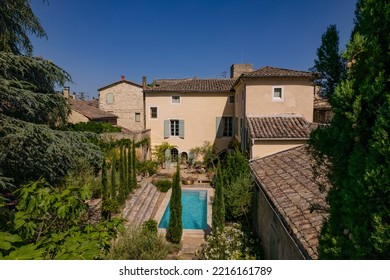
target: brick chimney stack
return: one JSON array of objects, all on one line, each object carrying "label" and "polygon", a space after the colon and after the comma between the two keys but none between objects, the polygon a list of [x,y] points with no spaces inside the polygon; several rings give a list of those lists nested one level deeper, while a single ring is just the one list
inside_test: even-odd
[{"label": "brick chimney stack", "polygon": [[148,77],[144,76],[142,78],[142,86],[145,91],[147,84],[147,78]]},{"label": "brick chimney stack", "polygon": [[125,80],[125,76],[123,75],[121,75],[121,81],[124,81]]},{"label": "brick chimney stack", "polygon": [[253,64],[232,64],[230,70],[230,78],[236,78],[240,76],[242,74],[246,72],[252,72],[253,70]]}]

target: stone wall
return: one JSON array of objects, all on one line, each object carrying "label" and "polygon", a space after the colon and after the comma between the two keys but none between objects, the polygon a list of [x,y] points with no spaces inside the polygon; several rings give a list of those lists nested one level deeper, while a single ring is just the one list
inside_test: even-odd
[{"label": "stone wall", "polygon": [[[142,87],[131,83],[127,81],[122,81],[111,86],[103,89],[99,92],[99,108],[107,112],[112,113],[118,116],[117,125],[125,128],[132,131],[140,131],[144,129],[144,113],[143,94]],[[107,94],[113,94],[113,101],[111,104],[107,102]],[[140,114],[139,115],[139,122],[136,121],[136,113]]]},{"label": "stone wall", "polygon": [[253,221],[257,235],[259,236],[263,245],[264,255],[265,259],[295,260],[302,260],[304,257],[279,218],[277,214],[276,214],[263,193],[257,185],[255,189],[253,212]]}]

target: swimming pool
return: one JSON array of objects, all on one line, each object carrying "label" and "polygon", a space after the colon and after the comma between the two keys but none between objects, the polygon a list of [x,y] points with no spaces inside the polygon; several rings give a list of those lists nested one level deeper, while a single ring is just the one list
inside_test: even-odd
[{"label": "swimming pool", "polygon": [[[207,191],[203,190],[182,190],[182,215],[183,229],[207,229]],[[163,216],[159,224],[159,228],[168,228],[170,213],[170,203],[168,203]]]}]

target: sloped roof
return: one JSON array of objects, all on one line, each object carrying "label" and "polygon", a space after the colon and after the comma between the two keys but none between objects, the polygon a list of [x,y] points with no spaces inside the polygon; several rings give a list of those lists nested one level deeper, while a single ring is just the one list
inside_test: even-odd
[{"label": "sloped roof", "polygon": [[92,120],[107,119],[118,118],[116,115],[106,112],[98,108],[91,106],[84,102],[85,101],[69,98],[67,100],[71,107],[71,109],[83,115],[89,119]]},{"label": "sloped roof", "polygon": [[241,75],[244,77],[265,78],[269,77],[276,78],[274,77],[285,78],[311,78],[315,77],[313,72],[294,70],[281,68],[266,66],[251,72],[247,72]]},{"label": "sloped roof", "polygon": [[315,97],[314,100],[314,109],[323,110],[331,110],[331,106],[327,98],[323,98]]},{"label": "sloped roof", "polygon": [[306,146],[300,146],[289,150],[251,161],[250,166],[255,178],[266,197],[291,236],[306,258],[311,259],[318,259],[318,238],[324,221],[328,214],[323,211],[311,211],[313,204],[327,209],[326,197],[326,193],[319,190],[319,184],[323,184],[329,188],[329,184],[325,177],[323,172],[314,180],[314,171],[312,167],[314,160],[311,156]]},{"label": "sloped roof", "polygon": [[293,114],[285,114],[287,115],[269,116],[251,116],[247,117],[248,124],[249,128],[250,137],[253,139],[265,139],[263,140],[272,139],[308,139],[310,136],[310,125],[302,116]]},{"label": "sloped roof", "polygon": [[145,92],[175,92],[179,93],[192,92],[190,93],[197,92],[230,92],[235,81],[235,79],[203,79],[193,78],[195,79],[188,80],[172,83],[167,84],[162,86],[151,88],[146,89]]},{"label": "sloped roof", "polygon": [[105,86],[102,87],[97,90],[100,91],[101,91],[106,89],[117,85],[122,83],[126,83],[130,85],[137,86],[135,87],[143,88],[141,87],[143,86],[138,84],[125,79],[123,79]]}]

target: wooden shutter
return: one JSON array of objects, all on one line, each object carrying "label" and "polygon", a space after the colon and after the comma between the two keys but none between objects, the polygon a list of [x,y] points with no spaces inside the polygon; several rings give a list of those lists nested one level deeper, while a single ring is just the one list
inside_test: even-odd
[{"label": "wooden shutter", "polygon": [[170,120],[164,120],[164,138],[169,138],[170,134]]},{"label": "wooden shutter", "polygon": [[183,139],[184,139],[184,120],[179,120],[179,137]]},{"label": "wooden shutter", "polygon": [[216,136],[217,138],[221,138],[223,136],[223,132],[222,117],[216,117]]}]

